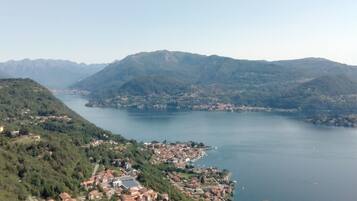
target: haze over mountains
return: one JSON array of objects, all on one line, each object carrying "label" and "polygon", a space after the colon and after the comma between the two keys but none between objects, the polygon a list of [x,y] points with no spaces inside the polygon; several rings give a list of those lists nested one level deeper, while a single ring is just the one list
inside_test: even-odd
[{"label": "haze over mountains", "polygon": [[10,78],[11,76],[1,70],[0,71],[0,79],[6,78]]},{"label": "haze over mountains", "polygon": [[62,60],[47,60],[43,59],[14,61],[0,63],[0,77],[28,77],[49,88],[69,88],[89,91],[90,105],[136,109],[168,109],[181,110],[206,109],[218,103],[255,107],[271,108],[287,110],[295,110],[309,116],[322,115],[332,115],[344,116],[357,113],[357,67],[340,63],[321,58],[309,58],[278,61],[248,60],[236,59],[214,55],[209,56],[175,51],[160,50],[152,52],[143,52],[131,55],[121,60],[108,64],[85,64]]},{"label": "haze over mountains", "polygon": [[4,63],[0,63],[0,77],[26,78],[30,78],[49,88],[65,88],[78,81],[90,75],[95,73],[104,68],[105,64],[92,64],[88,65],[83,63],[77,63],[65,60],[41,59],[31,60],[27,59],[15,61],[13,60]]}]

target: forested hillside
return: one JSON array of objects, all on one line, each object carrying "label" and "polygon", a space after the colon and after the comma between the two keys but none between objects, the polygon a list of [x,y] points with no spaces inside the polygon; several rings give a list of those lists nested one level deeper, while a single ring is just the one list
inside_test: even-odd
[{"label": "forested hillside", "polygon": [[73,88],[90,91],[88,105],[146,110],[241,110],[257,108],[266,111],[276,110],[283,111],[294,111],[306,117],[318,115],[348,115],[355,114],[357,110],[356,90],[357,86],[357,67],[347,65],[320,58],[310,58],[272,62],[264,61],[241,60],[217,56],[207,56],[181,52],[165,51],[145,52],[131,55],[120,61],[114,62],[101,71],[75,84]]},{"label": "forested hillside", "polygon": [[[29,79],[6,79],[0,81],[0,181],[0,199],[5,201],[24,200],[31,196],[42,198],[51,198],[58,199],[59,194],[63,192],[69,193],[74,197],[82,195],[84,189],[80,187],[81,182],[91,176],[95,164],[111,167],[114,160],[123,159],[130,160],[138,170],[142,171],[141,180],[159,192],[167,192],[173,200],[189,200],[168,182],[157,167],[150,165],[148,161],[150,154],[142,150],[141,145],[123,138],[119,135],[114,135],[97,127],[76,114],[58,100],[45,88]],[[102,146],[88,146],[94,142],[103,142]],[[125,148],[115,151],[110,144]]]}]

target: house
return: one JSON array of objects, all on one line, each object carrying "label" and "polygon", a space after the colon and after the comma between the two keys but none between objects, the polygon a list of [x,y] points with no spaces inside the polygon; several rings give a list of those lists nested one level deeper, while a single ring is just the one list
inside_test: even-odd
[{"label": "house", "polygon": [[125,170],[130,170],[132,167],[130,163],[128,162],[126,162],[125,164],[125,168],[124,166]]},{"label": "house", "polygon": [[165,193],[161,195],[163,199],[163,201],[169,201],[169,195],[166,193]]},{"label": "house", "polygon": [[32,135],[31,138],[32,139],[37,142],[38,141],[42,140],[41,139],[40,135]]},{"label": "house", "polygon": [[112,185],[114,188],[119,187],[122,185],[122,180],[121,182],[120,178],[115,178],[114,180],[113,178]]},{"label": "house", "polygon": [[117,167],[121,167],[121,160],[119,159],[114,159],[112,163],[112,165],[116,166]]},{"label": "house", "polygon": [[158,194],[154,191],[151,189],[150,189],[143,188],[138,191],[140,192],[142,196],[141,196],[143,200],[149,201],[153,200],[157,200]]},{"label": "house", "polygon": [[111,183],[114,188],[118,187],[122,187],[123,189],[128,190],[132,188],[139,188],[140,190],[141,186],[140,184],[134,177],[128,176],[123,176],[121,177],[117,177],[113,179],[112,183]]},{"label": "house", "polygon": [[121,200],[122,201],[136,201],[135,198],[130,195],[123,194],[120,196]]},{"label": "house", "polygon": [[88,197],[89,200],[99,200],[103,198],[103,193],[102,193],[97,190],[92,190],[94,191],[89,192]]},{"label": "house", "polygon": [[121,180],[121,187],[125,189],[126,190],[128,190],[132,188],[141,188],[141,186],[137,180],[133,177],[129,176],[123,176],[118,179]]},{"label": "house", "polygon": [[71,197],[68,193],[64,192],[59,195],[59,196],[61,200],[62,201],[76,201],[76,199],[71,198]]},{"label": "house", "polygon": [[106,197],[110,199],[115,193],[115,190],[111,188],[105,187],[104,186],[103,191],[106,196]]},{"label": "house", "polygon": [[14,137],[19,136],[20,132],[21,131],[11,131],[10,134],[13,138]]},{"label": "house", "polygon": [[82,182],[81,185],[83,187],[87,190],[93,187],[95,182],[94,177],[91,177],[89,180],[85,181]]}]

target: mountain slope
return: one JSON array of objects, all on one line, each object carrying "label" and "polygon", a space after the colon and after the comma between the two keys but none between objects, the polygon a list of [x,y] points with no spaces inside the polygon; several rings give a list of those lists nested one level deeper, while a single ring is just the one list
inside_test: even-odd
[{"label": "mountain slope", "polygon": [[63,60],[51,60],[39,59],[33,60],[26,59],[22,60],[16,61],[11,61],[0,63],[0,70],[14,77],[19,78],[30,78],[36,81],[49,88],[63,88],[67,87],[76,82],[86,77],[95,73],[104,68],[105,64],[94,64],[88,65],[81,63],[77,63],[69,61]]},{"label": "mountain slope", "polygon": [[[194,109],[205,110],[215,110],[217,104],[222,103],[237,106],[247,106],[263,108],[284,109],[291,111],[297,111],[305,115],[315,115],[321,113],[332,115],[357,113],[356,85],[357,79],[357,67],[347,65],[320,58],[310,58],[271,62],[263,61],[240,60],[218,56],[208,56],[179,52],[165,51],[147,52],[131,55],[122,60],[109,65],[101,71],[77,83],[73,87],[90,91],[89,98],[89,105],[109,107],[119,107],[133,109],[167,109],[190,110]],[[173,84],[172,80],[182,85]],[[227,110],[235,110],[228,106]],[[152,79],[156,77],[161,77],[161,79]]]},{"label": "mountain slope", "polygon": [[322,76],[301,84],[298,86],[290,89],[281,96],[277,97],[272,100],[272,106],[283,108],[298,108],[308,115],[319,115],[323,114],[334,115],[348,115],[357,113],[357,82],[353,81],[345,75],[333,75],[328,76]]},{"label": "mountain slope", "polygon": [[9,78],[12,76],[8,74],[1,70],[0,71],[0,79]]},{"label": "mountain slope", "polygon": [[[85,153],[79,146],[89,142],[92,138],[104,139],[111,134],[96,127],[73,112],[56,99],[47,89],[28,79],[9,79],[5,80],[0,80],[0,124],[5,130],[0,136],[0,200],[24,200],[30,195],[45,197],[55,197],[60,193],[65,191],[75,193],[79,192],[79,185],[82,179],[89,176],[92,170],[92,166]],[[29,131],[35,136],[40,136],[40,140],[36,140],[31,137],[24,136],[15,138],[7,137],[7,132],[19,130]],[[121,141],[120,136],[112,136],[117,140]],[[43,121],[51,115],[51,119]]]},{"label": "mountain slope", "polygon": [[[168,192],[171,200],[180,201],[190,200],[166,180],[161,170],[149,163],[150,154],[144,150],[142,146],[134,141],[128,141],[118,135],[114,135],[95,126],[72,111],[56,98],[45,88],[30,79],[2,79],[0,83],[0,126],[2,130],[0,134],[0,200],[8,201],[25,200],[30,196],[34,196],[38,198],[53,198],[59,201],[59,193],[68,192],[73,196],[77,196],[84,192],[80,185],[83,180],[89,178],[93,170],[95,163],[105,167],[116,168],[112,166],[114,160],[128,160],[143,173],[140,177],[150,187],[162,193]],[[97,140],[107,143],[102,146],[93,146],[89,143]],[[115,143],[122,148],[118,152],[112,148],[111,143]]]},{"label": "mountain slope", "polygon": [[125,83],[134,78],[145,76],[160,76],[181,81],[187,85],[192,84],[201,86],[214,85],[223,85],[232,86],[242,90],[259,88],[264,87],[271,87],[277,83],[288,82],[299,79],[289,72],[289,68],[264,61],[260,61],[238,60],[225,57],[213,56],[207,56],[181,52],[172,52],[164,50],[165,51],[146,52],[128,56],[122,60],[111,64],[101,71],[75,84],[73,87],[94,92],[109,90],[115,88],[119,88]]},{"label": "mountain slope", "polygon": [[85,89],[93,92],[113,88],[118,88],[126,82],[134,78],[145,76],[161,76],[178,80],[188,84],[206,85],[217,84],[231,86],[241,90],[250,90],[258,88],[276,87],[283,84],[295,84],[321,76],[327,75],[346,74],[352,77],[357,76],[357,68],[323,59],[311,58],[296,60],[270,62],[262,61],[240,60],[225,57],[215,56],[208,56],[179,52],[164,51],[147,52],[131,55],[120,61],[111,64],[101,71],[75,84],[73,88]]},{"label": "mountain slope", "polygon": [[356,94],[357,92],[357,82],[355,82],[349,79],[347,75],[341,74],[339,75],[334,75],[322,76],[302,84],[297,88],[295,89],[295,93],[298,94],[303,94],[301,93],[310,94],[316,94],[330,96],[345,95],[352,94]]},{"label": "mountain slope", "polygon": [[168,78],[167,77],[157,76],[141,76],[143,77],[138,77],[131,80],[125,83],[120,87],[119,92],[119,93],[123,94],[134,95],[148,95],[152,94],[163,95],[165,94],[172,95],[185,91],[187,87],[181,82],[177,80]]},{"label": "mountain slope", "polygon": [[344,74],[348,76],[349,78],[353,80],[357,80],[357,73],[356,66],[352,66],[340,63],[325,59],[321,58],[303,58],[305,59],[287,60],[277,61],[273,62],[274,64],[279,65],[285,66],[293,70],[292,73],[297,73],[301,75],[302,76],[309,78],[315,78],[320,76],[329,75],[339,75]]},{"label": "mountain slope", "polygon": [[201,55],[191,54],[180,52],[158,51],[157,52],[145,53],[140,53],[129,56],[120,61],[109,64],[106,68],[99,72],[75,84],[74,87],[92,91],[121,85],[134,78],[142,76],[167,76],[188,82],[192,82],[198,78],[198,74],[201,58],[205,57]]}]

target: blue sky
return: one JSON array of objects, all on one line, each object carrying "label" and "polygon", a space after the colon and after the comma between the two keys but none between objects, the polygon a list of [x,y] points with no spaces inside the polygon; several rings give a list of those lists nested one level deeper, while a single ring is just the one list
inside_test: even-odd
[{"label": "blue sky", "polygon": [[0,0],[0,61],[5,61],[11,59],[34,58],[59,58],[89,63],[110,62],[136,52],[164,49],[185,51],[204,54],[214,54],[245,59],[258,59],[275,60],[308,57],[323,57],[345,63],[357,65],[357,0],[230,0],[129,0],[125,1],[115,0],[104,0],[100,1],[90,0]]}]

